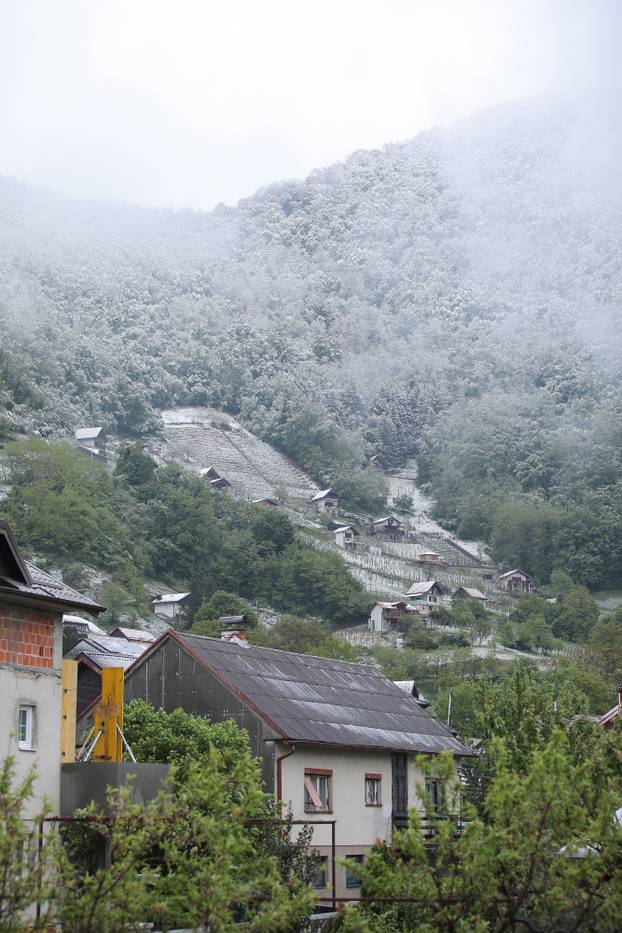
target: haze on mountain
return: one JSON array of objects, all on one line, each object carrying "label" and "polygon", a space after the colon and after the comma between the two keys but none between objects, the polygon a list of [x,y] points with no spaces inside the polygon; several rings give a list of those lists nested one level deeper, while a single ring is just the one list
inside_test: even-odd
[{"label": "haze on mountain", "polygon": [[576,37],[575,93],[493,106],[445,128],[426,129],[408,141],[365,150],[301,180],[269,184],[234,207],[221,205],[211,212],[156,210],[62,196],[5,177],[0,183],[0,390],[4,433],[63,437],[86,420],[140,440],[159,431],[159,410],[176,404],[213,406],[234,413],[246,426],[299,461],[320,483],[335,485],[345,502],[374,514],[382,506],[383,484],[364,465],[376,451],[392,466],[413,461],[435,499],[437,517],[462,536],[487,539],[495,556],[545,579],[558,566],[592,587],[622,583],[621,347],[622,235],[620,84],[611,49],[615,47],[616,4],[558,4],[547,22]]}]

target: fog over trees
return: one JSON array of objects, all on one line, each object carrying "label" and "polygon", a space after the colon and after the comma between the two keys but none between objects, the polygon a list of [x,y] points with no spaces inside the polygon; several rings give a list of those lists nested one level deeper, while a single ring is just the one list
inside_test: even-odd
[{"label": "fog over trees", "polygon": [[430,482],[439,519],[462,536],[488,538],[496,557],[521,566],[542,582],[557,566],[588,587],[622,582],[622,418],[620,303],[622,295],[622,190],[617,174],[621,146],[614,110],[603,100],[575,109],[555,102],[505,105],[382,150],[357,152],[343,163],[315,172],[307,180],[269,185],[234,208],[220,207],[211,213],[157,211],[65,198],[0,179],[0,432],[60,437],[88,420],[137,438],[159,430],[158,409],[176,404],[217,406],[235,414],[246,426],[293,456],[318,480],[361,487],[361,504],[375,500],[363,464],[376,451],[392,466],[416,457],[422,482]]}]

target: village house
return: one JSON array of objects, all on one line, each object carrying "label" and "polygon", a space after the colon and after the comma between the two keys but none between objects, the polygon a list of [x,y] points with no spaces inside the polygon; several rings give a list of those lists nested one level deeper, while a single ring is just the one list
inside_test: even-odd
[{"label": "village house", "polygon": [[442,590],[439,584],[436,580],[431,580],[427,581],[414,583],[407,592],[406,595],[415,610],[423,619],[429,619],[431,612],[441,604],[442,594]]},{"label": "village house", "polygon": [[460,599],[467,600],[471,599],[478,600],[484,603],[487,601],[486,595],[476,588],[461,586],[454,591],[452,599]]},{"label": "village house", "polygon": [[123,637],[103,634],[89,634],[65,652],[65,659],[77,661],[77,680],[76,713],[79,718],[100,694],[102,671],[107,668],[121,668],[126,669],[143,653],[154,640],[152,636],[150,641],[130,641]]},{"label": "village house", "polygon": [[0,694],[2,698],[0,709],[0,757],[12,756],[15,760],[17,780],[21,780],[35,767],[37,772],[34,798],[27,804],[26,817],[30,818],[40,809],[43,795],[49,799],[53,812],[59,812],[60,797],[61,729],[62,688],[61,683],[63,611],[79,610],[95,615],[103,611],[103,607],[24,560],[9,525],[0,519]]},{"label": "village house", "polygon": [[402,541],[406,530],[401,522],[394,514],[386,517],[380,518],[373,521],[370,526],[370,534],[381,537],[385,540],[390,541]]},{"label": "village house", "polygon": [[[168,629],[126,673],[126,700],[140,699],[171,712],[178,708],[217,722],[232,719],[249,731],[252,753],[260,759],[265,789],[291,807],[293,819],[329,821],[314,827],[312,843],[319,851],[322,861],[316,888],[321,900],[333,897],[356,896],[361,883],[332,857],[353,857],[362,861],[377,839],[390,841],[393,829],[407,825],[409,807],[422,807],[417,788],[424,781],[416,756],[450,751],[457,765],[462,757],[473,754],[446,726],[431,716],[415,698],[406,694],[374,667],[183,633]],[[330,840],[334,826],[335,849]]]},{"label": "village house", "polygon": [[85,428],[80,428],[75,431],[74,438],[77,445],[105,455],[106,444],[107,438],[103,427],[87,427]]},{"label": "village house", "polygon": [[333,530],[334,541],[337,546],[343,549],[351,549],[357,547],[359,536],[359,532],[351,526],[341,526]]},{"label": "village house", "polygon": [[251,504],[264,506],[272,508],[278,508],[278,503],[277,499],[270,497],[262,497],[257,499],[251,500]]},{"label": "village house", "polygon": [[397,631],[397,624],[403,616],[417,612],[416,608],[412,605],[404,601],[399,601],[395,602],[376,602],[370,611],[368,622],[369,631],[382,633],[393,631]]},{"label": "village house", "polygon": [[177,619],[183,614],[186,601],[191,594],[188,592],[157,595],[151,602],[152,612],[159,617],[168,620],[173,621]]},{"label": "village house", "polygon": [[509,592],[523,592],[527,593],[533,590],[530,576],[521,570],[516,569],[507,572],[497,577],[497,584],[499,588]]},{"label": "village house", "polygon": [[338,498],[334,489],[328,488],[317,493],[311,498],[311,502],[315,504],[318,510],[323,513],[334,515],[338,506]]}]

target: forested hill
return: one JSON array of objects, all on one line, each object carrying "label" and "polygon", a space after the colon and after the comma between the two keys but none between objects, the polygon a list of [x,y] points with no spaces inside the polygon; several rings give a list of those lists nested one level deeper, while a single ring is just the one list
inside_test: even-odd
[{"label": "forested hill", "polygon": [[391,465],[416,456],[422,479],[430,481],[441,519],[465,537],[486,536],[498,556],[545,578],[555,565],[593,587],[620,581],[622,549],[621,381],[622,211],[619,180],[620,144],[605,108],[576,111],[557,104],[498,107],[445,130],[429,131],[408,142],[353,156],[304,180],[271,185],[233,208],[221,207],[209,214],[150,210],[75,201],[3,180],[0,185],[0,404],[8,411],[4,429],[56,437],[88,419],[134,435],[158,430],[157,409],[182,403],[227,408],[253,430],[297,458],[317,479],[332,482],[363,504],[375,494],[362,467],[369,452],[380,451]]}]

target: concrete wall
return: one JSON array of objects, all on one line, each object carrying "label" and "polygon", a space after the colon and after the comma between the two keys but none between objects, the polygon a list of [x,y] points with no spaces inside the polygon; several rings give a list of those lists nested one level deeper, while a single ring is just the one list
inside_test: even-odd
[{"label": "concrete wall", "polygon": [[[36,798],[30,802],[26,812],[27,817],[34,816],[41,807],[42,797],[47,796],[50,800],[53,815],[59,812],[60,800],[60,737],[61,689],[60,672],[53,670],[32,670],[15,666],[0,666],[0,695],[2,699],[0,718],[0,757],[13,756],[16,763],[16,776],[23,779],[32,767],[36,767],[37,779],[35,785]],[[34,751],[18,749],[17,732],[17,710],[23,704],[36,706],[35,716]]]}]

